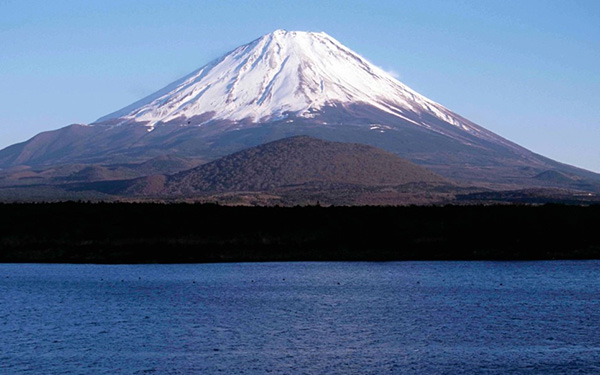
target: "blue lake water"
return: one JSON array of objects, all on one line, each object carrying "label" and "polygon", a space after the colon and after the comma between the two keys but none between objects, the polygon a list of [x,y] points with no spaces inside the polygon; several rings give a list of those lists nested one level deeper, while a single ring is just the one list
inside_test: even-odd
[{"label": "blue lake water", "polygon": [[0,264],[0,374],[408,374],[600,374],[600,261],[554,261],[550,262],[401,262],[375,263],[273,263],[170,265],[68,265]]}]

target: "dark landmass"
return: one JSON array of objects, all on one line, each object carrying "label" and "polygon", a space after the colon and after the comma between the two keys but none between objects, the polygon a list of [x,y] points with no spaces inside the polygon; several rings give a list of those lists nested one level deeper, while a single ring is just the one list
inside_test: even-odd
[{"label": "dark landmass", "polygon": [[[332,142],[304,136],[296,136],[268,143],[247,149],[195,167],[188,167],[192,161],[174,157],[154,158],[151,163],[122,165],[63,167],[59,171],[34,174],[31,170],[17,169],[16,173],[6,175],[4,186],[0,186],[0,201],[14,201],[117,200],[175,201],[196,202],[216,201],[226,204],[259,205],[303,205],[321,201],[326,205],[405,204],[446,204],[450,191],[473,192],[473,188],[466,190],[426,169],[389,152],[363,144]],[[36,177],[37,184],[20,184],[21,179],[26,178],[31,182],[31,177]],[[49,180],[38,179],[42,174],[56,176]],[[179,172],[170,174],[162,171],[174,170]],[[60,178],[56,173],[69,173]],[[144,178],[138,175],[145,172]]]},{"label": "dark landmass", "polygon": [[313,190],[319,185],[321,191],[329,191],[332,185],[367,186],[394,186],[412,183],[426,183],[444,185],[452,185],[452,183],[433,173],[394,154],[367,145],[325,141],[311,137],[299,136],[285,139],[250,148],[188,170],[171,175],[155,175],[131,180],[115,181],[104,181],[99,183],[75,185],[72,190],[91,190],[118,196],[152,197],[159,198],[187,197],[228,192],[270,192],[283,188],[298,188],[306,186]]},{"label": "dark landmass", "polygon": [[600,195],[593,193],[579,190],[555,189],[545,189],[540,188],[536,189],[525,189],[501,191],[481,191],[464,194],[458,193],[455,197],[456,203],[467,204],[496,204],[500,203],[509,204],[546,204],[551,203],[573,205],[587,205],[600,204]]},{"label": "dark landmass", "polygon": [[[198,159],[185,159],[170,155],[156,157],[144,163],[99,165],[67,165],[37,169],[22,167],[0,172],[0,202],[54,202],[74,200],[107,201],[186,202],[216,202],[227,205],[280,206],[310,205],[319,202],[323,205],[426,205],[510,203],[541,204],[545,203],[588,204],[600,203],[600,197],[593,187],[577,176],[549,170],[536,176],[539,187],[523,189],[517,185],[506,184],[500,190],[454,182],[394,154],[368,145],[327,141],[306,136],[296,136],[263,144],[205,163]],[[560,189],[546,186],[555,182],[569,187]]]},{"label": "dark landmass", "polygon": [[267,191],[274,188],[316,183],[335,184],[347,184],[367,186],[396,185],[421,182],[445,184],[451,184],[441,177],[392,153],[367,145],[353,143],[331,142],[305,136],[298,136],[284,139],[244,150],[170,177],[166,187],[167,191],[186,194],[201,191]]},{"label": "dark landmass", "polygon": [[555,205],[533,206],[508,205],[486,206],[404,207],[323,207],[319,206],[287,207],[232,207],[207,204],[91,203],[68,202],[48,204],[0,204],[0,262],[121,263],[168,263],[266,261],[378,261],[405,260],[461,260],[600,259],[600,236],[596,233],[600,222],[600,205],[574,206]]}]

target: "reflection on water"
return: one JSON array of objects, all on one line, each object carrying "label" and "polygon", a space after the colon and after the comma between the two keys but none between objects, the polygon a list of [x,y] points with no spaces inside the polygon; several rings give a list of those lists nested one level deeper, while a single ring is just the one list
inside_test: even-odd
[{"label": "reflection on water", "polygon": [[0,265],[0,373],[75,374],[267,374],[471,374],[475,373],[498,374],[600,374],[600,261],[556,261],[552,262],[404,262],[382,263],[276,263],[177,265]]}]

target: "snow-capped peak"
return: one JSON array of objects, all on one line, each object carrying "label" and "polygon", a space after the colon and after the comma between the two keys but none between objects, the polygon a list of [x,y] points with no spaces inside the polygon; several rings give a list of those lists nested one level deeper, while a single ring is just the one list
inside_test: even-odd
[{"label": "snow-capped peak", "polygon": [[372,64],[324,32],[310,32],[277,30],[234,50],[189,75],[142,100],[98,120],[97,122],[118,118],[128,121],[144,122],[152,128],[157,122],[166,122],[176,119],[184,120],[196,116],[210,114],[210,119],[226,119],[236,121],[244,119],[256,122],[278,119],[290,114],[308,117],[317,109],[337,103],[358,103],[370,105],[412,122],[407,116],[426,112],[456,126],[469,130],[450,111],[410,89],[383,70]]}]

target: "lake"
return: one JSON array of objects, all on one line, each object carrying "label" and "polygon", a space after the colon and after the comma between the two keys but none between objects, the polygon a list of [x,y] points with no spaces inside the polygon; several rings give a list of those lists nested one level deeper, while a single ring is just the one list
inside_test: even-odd
[{"label": "lake", "polygon": [[544,261],[540,262],[383,262],[264,263],[147,265],[0,264],[0,374],[409,374],[600,374],[600,261]]}]

